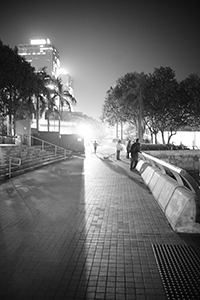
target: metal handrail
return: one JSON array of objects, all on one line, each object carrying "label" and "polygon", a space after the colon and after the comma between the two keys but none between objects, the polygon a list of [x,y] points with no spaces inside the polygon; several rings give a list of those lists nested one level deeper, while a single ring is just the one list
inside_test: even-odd
[{"label": "metal handrail", "polygon": [[140,153],[143,159],[147,161],[153,166],[155,166],[159,168],[162,172],[166,174],[166,170],[169,170],[173,175],[180,185],[186,186],[185,185],[185,181],[192,192],[196,194],[200,202],[200,189],[197,183],[187,171],[179,167],[173,165],[167,162],[161,160],[157,158],[143,152],[142,152]]},{"label": "metal handrail", "polygon": [[196,216],[196,220],[194,220],[198,223],[200,223],[200,188],[196,181],[190,175],[187,171],[179,167],[177,167],[171,164],[161,160],[157,158],[143,152],[140,153],[142,159],[146,161],[151,165],[160,169],[162,173],[167,174],[167,170],[171,172],[172,173],[174,177],[181,186],[184,186],[191,190],[195,195]]},{"label": "metal handrail", "polygon": [[45,141],[41,139],[31,135],[30,136],[26,135],[25,138],[28,139],[34,139],[40,141],[41,143],[42,150],[44,150],[45,144],[49,145],[55,148],[54,149],[55,156],[57,155],[58,149],[59,149],[64,152],[64,157],[65,157],[68,155],[66,154],[71,155],[72,153],[72,151],[56,145],[50,142]]},{"label": "metal handrail", "polygon": [[[7,157],[9,162],[8,165],[8,172],[9,178],[11,178],[12,172],[12,165],[17,165],[17,166],[21,165],[21,158],[13,157],[10,156],[4,153],[3,155]],[[14,162],[14,160],[17,160],[17,162]]]}]

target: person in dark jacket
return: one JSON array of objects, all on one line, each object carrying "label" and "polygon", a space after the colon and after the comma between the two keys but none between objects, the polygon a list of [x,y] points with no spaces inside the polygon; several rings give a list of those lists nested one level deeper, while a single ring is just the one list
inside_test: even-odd
[{"label": "person in dark jacket", "polygon": [[140,151],[140,146],[139,139],[137,138],[135,143],[133,143],[130,150],[131,156],[130,170],[136,169],[134,168],[136,167],[138,160],[138,154]]},{"label": "person in dark jacket", "polygon": [[129,157],[131,146],[131,140],[129,140],[127,144],[126,149],[127,153],[126,158],[129,159]]}]

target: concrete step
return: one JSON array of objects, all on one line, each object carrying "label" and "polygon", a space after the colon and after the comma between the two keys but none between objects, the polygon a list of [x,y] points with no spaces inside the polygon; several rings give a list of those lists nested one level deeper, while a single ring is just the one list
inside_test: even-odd
[{"label": "concrete step", "polygon": [[[44,150],[39,147],[24,147],[20,153],[19,154],[19,149],[15,148],[9,150],[9,156],[12,152],[12,157],[21,158],[21,165],[16,165],[12,164],[11,173],[11,177],[15,176],[34,170],[34,169],[42,167],[48,164],[57,162],[68,158],[63,156],[63,151],[57,151],[56,155],[55,152],[50,150],[51,147],[47,149]],[[10,157],[5,156],[4,157],[0,162],[0,181],[6,180],[9,176],[9,158]]]},{"label": "concrete step", "polygon": [[[64,157],[60,155],[56,155],[58,156],[47,156],[43,158],[40,158],[40,157],[37,159],[26,161],[26,163],[24,163],[18,166],[14,165],[12,165],[11,173],[11,177],[13,177],[22,174],[26,172],[29,172],[37,168],[40,168],[46,165],[54,163],[67,159],[67,157]],[[7,180],[5,179],[9,178],[9,169],[8,165],[1,168],[0,173],[0,181]]]}]

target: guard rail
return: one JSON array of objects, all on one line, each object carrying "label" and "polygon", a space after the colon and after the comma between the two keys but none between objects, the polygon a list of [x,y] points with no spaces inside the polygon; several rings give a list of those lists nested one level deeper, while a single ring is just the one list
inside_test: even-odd
[{"label": "guard rail", "polygon": [[64,157],[72,155],[72,151],[66,149],[62,147],[58,146],[54,144],[43,140],[34,136],[30,135],[25,135],[24,137],[26,141],[27,145],[31,146],[35,146],[35,142],[34,144],[33,140],[34,142],[35,140],[39,147],[40,146],[42,150],[46,150],[53,151],[55,155],[56,156],[59,152],[59,154],[63,154]]},{"label": "guard rail", "polygon": [[141,152],[140,155],[141,158],[146,161],[151,165],[160,169],[163,174],[166,174],[170,176],[176,180],[179,184],[188,188],[194,193],[195,193],[199,202],[199,206],[200,204],[200,189],[197,183],[187,171],[179,167],[173,165],[157,158],[145,153],[146,152]]}]

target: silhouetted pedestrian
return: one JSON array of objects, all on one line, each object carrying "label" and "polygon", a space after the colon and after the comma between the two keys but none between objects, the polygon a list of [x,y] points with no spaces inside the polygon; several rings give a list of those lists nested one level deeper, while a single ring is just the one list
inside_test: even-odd
[{"label": "silhouetted pedestrian", "polygon": [[130,170],[136,169],[134,168],[136,167],[138,160],[138,154],[140,151],[140,146],[139,139],[137,138],[135,143],[133,143],[130,150],[131,156]]},{"label": "silhouetted pedestrian", "polygon": [[126,149],[127,153],[126,158],[129,159],[129,157],[131,146],[131,140],[129,140],[127,144]]},{"label": "silhouetted pedestrian", "polygon": [[119,160],[120,160],[120,151],[124,150],[123,149],[122,145],[121,144],[121,140],[119,140],[116,146],[116,151],[117,149],[116,154],[116,159]]},{"label": "silhouetted pedestrian", "polygon": [[93,144],[94,150],[95,155],[96,154],[98,143],[97,144],[96,139]]}]

